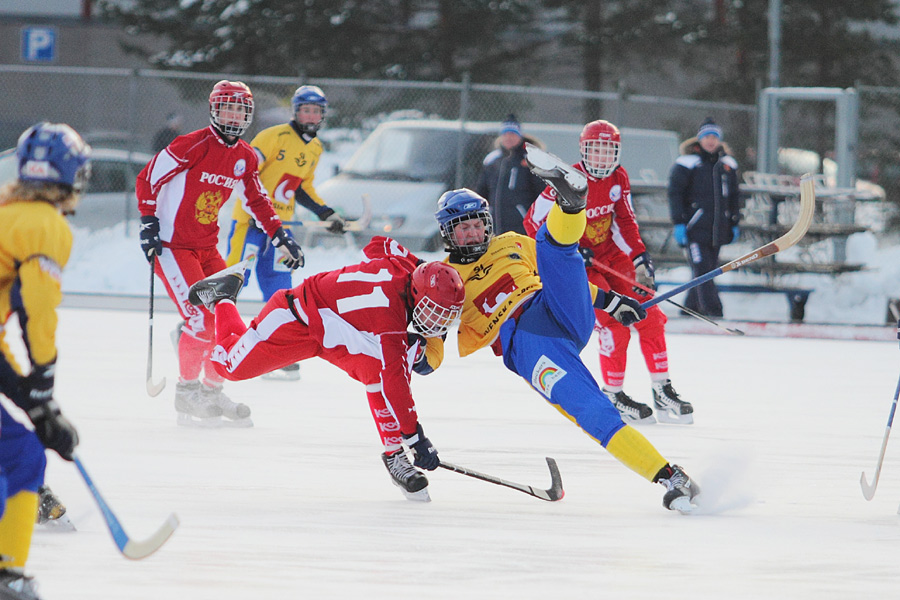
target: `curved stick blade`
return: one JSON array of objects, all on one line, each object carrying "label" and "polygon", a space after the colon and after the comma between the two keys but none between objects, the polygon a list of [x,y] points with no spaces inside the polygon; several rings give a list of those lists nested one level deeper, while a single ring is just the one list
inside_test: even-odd
[{"label": "curved stick blade", "polygon": [[862,492],[864,496],[867,501],[871,501],[873,498],[877,487],[878,479],[877,474],[873,482],[870,486],[866,478],[865,472],[861,472],[860,483]]},{"label": "curved stick blade", "polygon": [[164,545],[180,524],[179,520],[173,512],[158,530],[146,540],[141,541],[129,540],[122,549],[122,554],[126,557],[133,560],[140,560],[152,554]]},{"label": "curved stick blade", "polygon": [[154,397],[160,394],[165,387],[166,383],[166,379],[164,376],[161,381],[154,383],[151,378],[148,378],[146,382],[146,390],[149,396]]}]

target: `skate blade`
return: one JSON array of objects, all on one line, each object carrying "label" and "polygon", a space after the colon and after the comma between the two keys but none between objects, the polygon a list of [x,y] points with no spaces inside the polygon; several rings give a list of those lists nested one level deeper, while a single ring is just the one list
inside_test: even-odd
[{"label": "skate blade", "polygon": [[620,413],[621,418],[626,424],[633,425],[647,425],[656,424],[657,421],[653,414],[641,419]]},{"label": "skate blade", "polygon": [[55,519],[49,519],[42,523],[38,523],[35,527],[39,530],[49,532],[62,533],[73,532],[77,531],[73,523],[67,515],[63,515]]},{"label": "skate blade", "polygon": [[424,502],[430,502],[431,500],[427,487],[424,488],[416,492],[410,492],[398,486],[406,498],[411,501]]},{"label": "skate blade", "polygon": [[177,425],[187,427],[210,429],[220,428],[224,426],[224,423],[221,417],[200,418],[184,413],[177,413]]},{"label": "skate blade", "polygon": [[584,192],[587,188],[587,177],[554,155],[526,142],[526,159],[533,172],[540,177],[553,178],[561,178],[577,192]]},{"label": "skate blade", "polygon": [[301,379],[300,370],[292,371],[285,371],[281,369],[276,370],[262,375],[261,379],[273,381],[295,381]]},{"label": "skate blade", "polygon": [[250,417],[239,419],[233,419],[223,418],[221,427],[234,428],[251,428],[255,425]]},{"label": "skate blade", "polygon": [[676,424],[680,424],[685,425],[694,423],[693,417],[693,413],[690,413],[682,415],[676,415],[671,411],[663,409],[658,409],[657,412],[659,423]]},{"label": "skate blade", "polygon": [[686,496],[682,496],[673,500],[670,504],[669,509],[680,512],[682,514],[689,514],[696,511],[698,507],[696,500],[699,495],[699,493],[692,498]]}]

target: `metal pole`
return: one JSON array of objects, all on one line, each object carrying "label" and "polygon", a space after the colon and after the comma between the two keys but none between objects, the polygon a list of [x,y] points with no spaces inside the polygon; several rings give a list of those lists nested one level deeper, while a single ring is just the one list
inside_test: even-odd
[{"label": "metal pole", "polygon": [[456,170],[455,175],[455,188],[462,188],[463,180],[463,168],[466,139],[465,124],[468,118],[469,103],[471,88],[471,80],[469,72],[464,72],[462,78],[462,86],[460,100],[460,108],[459,117],[460,125],[457,143]]},{"label": "metal pole", "polygon": [[769,26],[768,30],[769,40],[769,86],[775,88],[780,87],[781,33],[782,0],[769,0],[769,11],[768,18]]}]

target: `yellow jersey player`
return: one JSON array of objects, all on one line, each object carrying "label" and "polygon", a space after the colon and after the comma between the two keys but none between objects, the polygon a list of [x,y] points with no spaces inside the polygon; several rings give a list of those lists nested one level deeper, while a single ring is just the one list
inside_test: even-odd
[{"label": "yellow jersey player", "polygon": [[625,423],[580,358],[580,353],[591,337],[595,319],[594,308],[600,308],[626,327],[647,316],[636,300],[612,291],[604,291],[590,284],[577,246],[586,226],[584,193],[588,190],[585,176],[547,153],[535,153],[529,148],[527,156],[532,169],[556,191],[555,204],[534,239],[510,231],[494,238],[492,220],[487,201],[469,189],[448,190],[439,200],[436,216],[448,255],[447,262],[458,270],[463,280],[466,296],[457,338],[460,357],[489,346],[503,361],[505,366],[521,377],[550,404],[610,452],[619,461],[648,480],[665,485],[664,508],[690,513],[700,489],[679,466],[670,464],[640,432]]},{"label": "yellow jersey player", "polygon": [[[24,411],[34,426],[33,432],[25,427],[0,404],[0,598],[38,598],[31,579],[24,572],[38,508],[38,490],[42,486],[46,464],[45,448],[53,449],[66,460],[71,460],[79,437],[70,422],[62,416],[54,397],[54,377],[57,354],[56,346],[57,306],[61,300],[60,275],[71,253],[72,233],[63,215],[72,213],[88,174],[90,148],[70,126],[61,124],[39,123],[24,132],[17,142],[18,179],[0,189],[0,357],[0,392]],[[4,338],[4,327],[12,313],[16,313],[30,364],[30,372],[24,376]]]},{"label": "yellow jersey player", "polygon": [[[327,107],[327,100],[322,90],[316,86],[305,85],[297,88],[292,98],[293,121],[262,130],[250,143],[258,156],[260,179],[270,196],[276,212],[282,221],[292,221],[296,203],[314,213],[320,220],[332,222],[328,229],[333,233],[344,233],[345,221],[329,207],[313,188],[314,174],[324,147],[316,135],[323,123]],[[232,228],[229,236],[227,265],[231,266],[256,255],[255,267],[257,280],[265,302],[269,300],[276,291],[293,287],[290,271],[279,262],[280,254],[272,248],[264,231],[257,226],[239,202],[233,212]],[[299,377],[299,364],[286,367],[272,378],[295,379]],[[243,281],[249,281],[249,271]]]}]

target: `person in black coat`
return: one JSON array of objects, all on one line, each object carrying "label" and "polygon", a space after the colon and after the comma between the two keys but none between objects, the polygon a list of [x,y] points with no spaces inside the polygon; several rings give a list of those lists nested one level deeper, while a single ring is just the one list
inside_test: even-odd
[{"label": "person in black coat", "polygon": [[[695,278],[718,267],[721,247],[737,240],[739,235],[740,207],[738,164],[722,140],[722,130],[710,117],[702,123],[696,137],[688,139],[681,144],[681,155],[676,161],[670,173],[668,192],[670,215],[674,225],[674,237],[679,246],[688,248],[688,258]],[[713,280],[689,290],[685,303],[686,307],[710,317],[723,317],[723,308]]]},{"label": "person in black coat", "polygon": [[543,148],[543,144],[537,140],[522,134],[520,124],[514,115],[510,114],[502,124],[500,134],[495,143],[496,148],[485,157],[482,171],[474,190],[488,200],[493,221],[494,233],[498,234],[510,231],[525,234],[523,219],[530,206],[546,186],[542,180],[531,172],[525,159],[525,141]]}]

